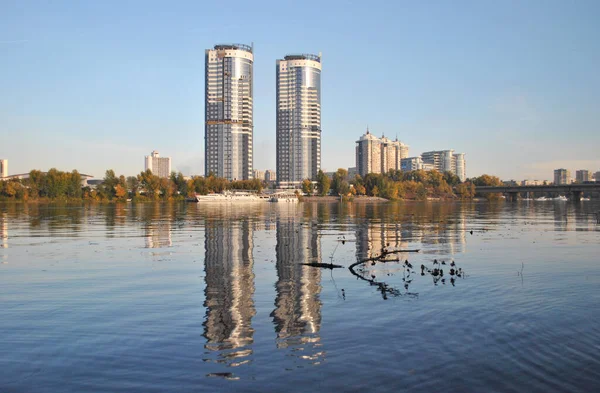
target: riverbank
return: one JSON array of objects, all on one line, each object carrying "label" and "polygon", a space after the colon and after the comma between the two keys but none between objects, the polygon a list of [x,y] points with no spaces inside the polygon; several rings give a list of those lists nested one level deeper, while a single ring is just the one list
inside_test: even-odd
[{"label": "riverbank", "polygon": [[[303,196],[301,201],[306,202],[339,202],[342,198],[338,196]],[[389,200],[384,198],[379,197],[365,196],[355,196],[350,199],[347,199],[347,201],[352,202],[389,202]]]}]

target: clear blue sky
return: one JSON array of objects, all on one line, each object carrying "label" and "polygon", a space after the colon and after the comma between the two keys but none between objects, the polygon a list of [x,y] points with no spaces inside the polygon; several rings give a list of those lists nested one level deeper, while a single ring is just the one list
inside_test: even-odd
[{"label": "clear blue sky", "polygon": [[354,144],[368,125],[374,133],[399,138],[410,146],[410,156],[429,150],[450,149],[466,153],[468,177],[489,173],[508,179],[551,179],[553,168],[600,170],[600,1],[342,1],[263,2],[259,1],[0,1],[0,158],[8,158],[10,174],[52,168],[75,170],[100,177],[111,167],[119,174],[132,175],[143,170],[143,157],[155,149],[172,159],[174,169],[189,174],[203,174],[204,128],[204,50],[221,42],[255,43],[254,118],[255,169],[275,168],[275,59],[297,52],[323,53],[322,102],[322,167],[328,170],[354,166]]}]

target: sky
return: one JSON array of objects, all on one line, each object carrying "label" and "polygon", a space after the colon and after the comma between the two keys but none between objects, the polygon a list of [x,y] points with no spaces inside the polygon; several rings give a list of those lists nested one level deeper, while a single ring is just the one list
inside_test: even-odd
[{"label": "sky", "polygon": [[275,61],[290,53],[322,53],[322,168],[329,171],[355,166],[355,142],[369,127],[372,133],[399,139],[410,146],[410,157],[426,151],[453,149],[466,154],[467,177],[488,173],[507,179],[551,179],[555,168],[600,170],[600,1],[509,0],[351,1],[86,1],[0,0],[0,158],[9,159],[9,174],[25,173],[32,169],[78,170],[102,179],[107,168],[119,174],[135,175],[144,169],[144,156],[154,150],[172,158],[172,169],[188,175],[204,174],[204,51],[220,43],[254,43],[254,169],[275,169]]}]

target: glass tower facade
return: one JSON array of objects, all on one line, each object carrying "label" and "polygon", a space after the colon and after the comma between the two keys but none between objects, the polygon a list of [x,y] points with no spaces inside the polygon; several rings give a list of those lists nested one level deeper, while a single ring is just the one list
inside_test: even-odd
[{"label": "glass tower facade", "polygon": [[303,55],[288,55],[282,60],[277,60],[276,64],[277,116],[276,168],[278,186],[284,188],[298,188],[304,179],[315,180],[321,165],[321,55],[301,54]]},{"label": "glass tower facade", "polygon": [[207,176],[211,174],[231,180],[246,180],[252,178],[253,162],[253,47],[241,44],[229,44],[225,45],[217,45],[212,49],[206,50],[205,89],[205,171]]}]

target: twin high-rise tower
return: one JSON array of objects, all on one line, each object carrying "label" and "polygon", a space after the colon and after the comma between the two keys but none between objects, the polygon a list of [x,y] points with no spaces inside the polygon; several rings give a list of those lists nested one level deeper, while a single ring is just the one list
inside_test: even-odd
[{"label": "twin high-rise tower", "polygon": [[253,160],[253,47],[239,44],[217,45],[212,50],[206,50],[205,87],[205,169],[206,175],[212,174],[231,180],[244,180],[252,178]]},{"label": "twin high-rise tower", "polygon": [[[253,172],[253,47],[240,44],[217,45],[212,49],[206,50],[205,125],[205,169],[206,175],[212,174],[232,180],[241,180],[252,179]],[[280,187],[298,187],[306,178],[315,180],[321,164],[321,57],[307,54],[286,56],[283,60],[277,60],[276,80],[277,96],[276,154],[277,178]]]}]

